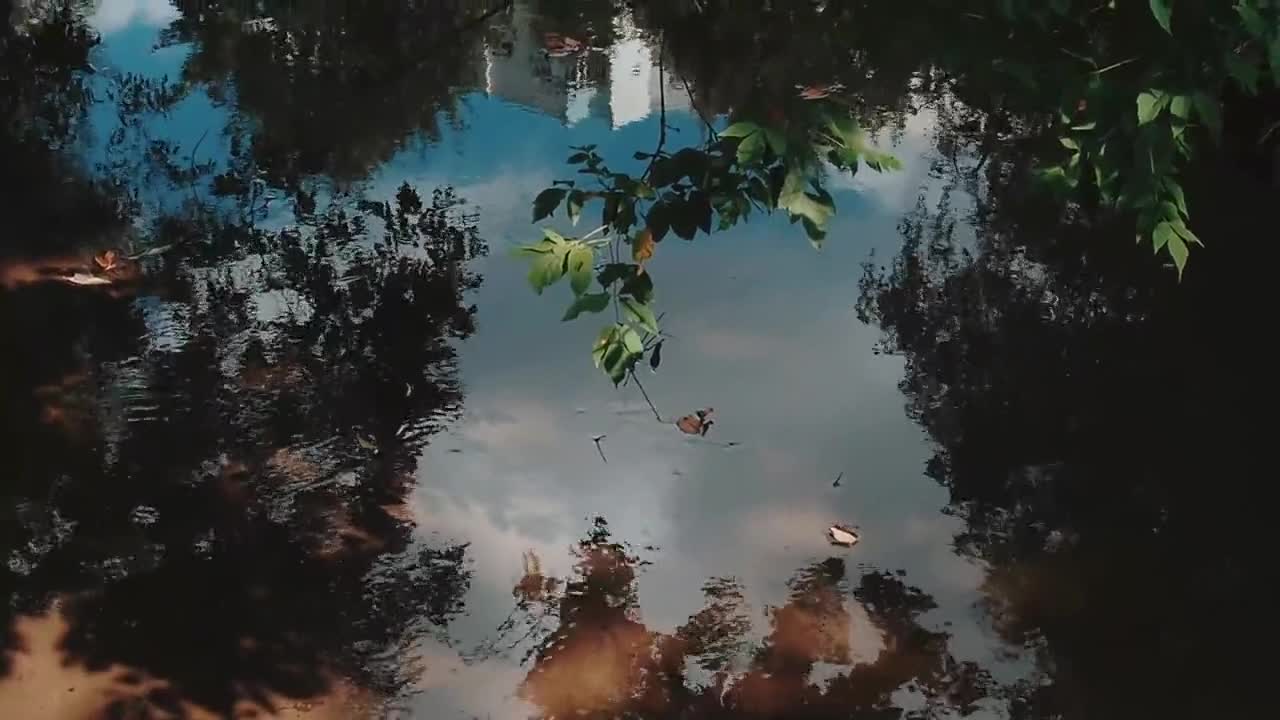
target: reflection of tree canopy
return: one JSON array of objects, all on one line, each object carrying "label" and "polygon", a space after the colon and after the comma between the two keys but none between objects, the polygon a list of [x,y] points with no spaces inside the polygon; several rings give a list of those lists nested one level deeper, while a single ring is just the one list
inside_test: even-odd
[{"label": "reflection of tree canopy", "polygon": [[[905,357],[908,409],[939,445],[928,472],[951,491],[951,511],[967,522],[956,543],[962,552],[988,561],[987,602],[993,623],[1007,641],[1027,649],[1051,683],[1029,684],[1011,706],[1019,717],[1215,716],[1254,704],[1244,618],[1259,610],[1249,579],[1263,567],[1262,508],[1248,500],[1255,492],[1250,450],[1239,445],[1250,432],[1242,400],[1253,392],[1240,344],[1264,282],[1256,270],[1210,256],[1176,290],[1131,249],[1123,226],[1085,214],[1061,216],[1029,195],[1012,156],[996,153],[987,194],[978,195],[977,241],[964,241],[949,193],[933,208],[923,202],[901,224],[905,244],[887,271],[868,270],[860,303],[863,318],[884,328],[886,348]],[[1252,235],[1266,191],[1206,163],[1201,169],[1199,213],[1227,235]]]},{"label": "reflection of tree canopy", "polygon": [[360,179],[386,159],[414,132],[436,136],[439,114],[453,115],[457,90],[483,86],[483,57],[478,45],[483,35],[471,29],[480,19],[504,6],[499,0],[480,0],[448,4],[401,2],[350,3],[346,2],[266,2],[252,18],[237,11],[238,3],[193,3],[166,33],[166,42],[193,42],[194,52],[185,65],[184,81],[202,84],[213,97],[230,100],[252,125],[251,139],[258,162],[270,184],[292,187],[300,177],[321,173],[340,182]]},{"label": "reflection of tree canopy", "polygon": [[405,185],[391,203],[341,197],[299,204],[297,222],[276,232],[255,228],[251,206],[235,221],[197,209],[153,220],[140,243],[170,251],[130,263],[109,291],[46,283],[48,269],[93,267],[88,256],[117,237],[101,231],[131,209],[106,186],[84,180],[50,147],[64,144],[84,101],[71,71],[83,65],[89,38],[78,15],[69,11],[18,32],[6,23],[0,49],[4,95],[4,209],[18,235],[3,248],[0,323],[11,342],[4,355],[0,407],[7,428],[0,545],[6,633],[17,615],[41,612],[56,597],[69,628],[61,647],[67,661],[97,671],[118,663],[164,683],[146,697],[153,708],[178,712],[188,702],[225,715],[237,704],[316,696],[339,676],[388,694],[407,679],[380,657],[457,616],[469,579],[464,545],[430,546],[414,540],[405,501],[422,444],[462,403],[450,340],[471,334],[475,309],[462,299],[479,281],[466,264],[484,251],[474,223],[448,189],[424,198]]},{"label": "reflection of tree canopy", "polygon": [[[912,697],[913,717],[933,717],[956,711],[966,713],[990,692],[990,678],[973,664],[957,662],[947,651],[947,635],[923,629],[917,617],[934,606],[930,598],[891,574],[872,571],[862,575],[856,587],[848,587],[844,562],[836,557],[799,570],[789,583],[790,597],[784,606],[768,609],[770,631],[752,648],[750,613],[737,580],[711,579],[703,589],[707,605],[672,634],[650,631],[640,619],[635,587],[639,559],[624,545],[613,540],[604,521],[599,519],[576,550],[578,562],[560,597],[556,627],[538,642],[533,665],[521,693],[550,717],[721,718],[736,717],[817,718],[876,718],[901,716],[903,695]],[[882,649],[870,663],[852,664],[850,597],[863,609],[882,638]],[[825,681],[813,676],[820,663],[844,667]]]}]

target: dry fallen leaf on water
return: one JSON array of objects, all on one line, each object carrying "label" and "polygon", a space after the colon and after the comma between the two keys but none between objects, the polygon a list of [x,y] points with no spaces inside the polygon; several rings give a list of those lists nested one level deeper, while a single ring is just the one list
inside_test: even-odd
[{"label": "dry fallen leaf on water", "polygon": [[112,281],[104,277],[83,273],[75,273],[71,275],[58,276],[59,279],[70,284],[84,286],[89,286],[110,285]]},{"label": "dry fallen leaf on water", "polygon": [[693,414],[682,417],[676,422],[676,426],[684,433],[689,434],[705,436],[710,427],[714,422],[710,416],[714,413],[714,408],[706,408],[698,411]]},{"label": "dry fallen leaf on water", "polygon": [[860,537],[854,528],[840,524],[836,524],[827,529],[828,537],[832,544],[847,547],[852,547],[860,541]]},{"label": "dry fallen leaf on water", "polygon": [[104,271],[109,271],[117,267],[118,262],[120,258],[119,254],[115,249],[110,249],[94,257],[94,262]]}]

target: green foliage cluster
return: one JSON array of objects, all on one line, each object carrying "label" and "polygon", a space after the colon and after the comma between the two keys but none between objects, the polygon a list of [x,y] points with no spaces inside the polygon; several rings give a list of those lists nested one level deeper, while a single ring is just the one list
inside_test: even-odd
[{"label": "green foliage cluster", "polygon": [[[1196,159],[1210,155],[1223,141],[1223,89],[1231,84],[1245,97],[1280,88],[1280,2],[1270,0],[1200,3],[1183,0],[1148,0],[1144,7],[1114,1],[1097,8],[1069,0],[1046,3],[1004,1],[1003,17],[1016,29],[1057,45],[1062,54],[1075,59],[1074,72],[1065,74],[1058,118],[1058,140],[1067,153],[1064,160],[1042,167],[1040,176],[1055,188],[1076,199],[1093,197],[1101,206],[1134,215],[1138,242],[1149,242],[1154,252],[1166,252],[1181,276],[1188,261],[1190,246],[1203,244],[1187,225],[1191,217],[1181,179]],[[1145,24],[1132,16],[1146,13]]]},{"label": "green foliage cluster", "polygon": [[[635,152],[634,159],[649,162],[640,177],[611,170],[593,146],[574,147],[567,161],[585,180],[559,180],[536,196],[533,205],[534,223],[551,216],[563,205],[568,219],[576,226],[589,204],[601,204],[601,226],[579,238],[566,238],[547,228],[539,242],[518,248],[516,253],[530,262],[529,283],[538,294],[567,275],[574,298],[562,319],[571,321],[584,313],[601,313],[614,306],[615,322],[603,329],[592,347],[593,361],[617,384],[622,383],[645,356],[656,370],[664,337],[653,309],[653,281],[645,265],[663,239],[672,234],[687,241],[747,221],[753,212],[784,211],[792,223],[800,223],[810,241],[819,248],[837,208],[824,186],[825,160],[840,171],[854,173],[862,163],[877,171],[900,169],[899,160],[872,147],[864,131],[846,110],[827,103],[809,103],[784,126],[741,120],[710,136],[704,144],[667,153],[665,120],[655,152]],[[623,246],[629,246],[632,263],[626,261]]]}]

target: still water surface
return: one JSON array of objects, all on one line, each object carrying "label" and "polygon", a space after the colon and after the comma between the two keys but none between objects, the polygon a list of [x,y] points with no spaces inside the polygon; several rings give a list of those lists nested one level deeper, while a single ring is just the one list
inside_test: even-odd
[{"label": "still water surface", "polygon": [[[937,370],[892,344],[914,330],[878,322],[864,265],[889,263],[941,213],[952,252],[975,248],[974,199],[938,169],[944,126],[963,104],[919,79],[879,110],[892,116],[874,136],[904,163],[899,173],[832,174],[827,185],[839,209],[820,252],[781,217],[759,218],[691,243],[668,237],[650,264],[666,334],[661,368],[619,388],[591,366],[588,350],[599,329],[593,321],[561,322],[567,289],[534,295],[511,248],[538,238],[529,211],[536,193],[571,173],[569,146],[591,145],[620,169],[639,173],[665,122],[674,147],[698,145],[733,112],[731,92],[701,79],[654,21],[608,3],[477,3],[449,12],[328,17],[177,8],[159,0],[102,1],[83,20],[102,40],[89,54],[88,94],[54,174],[101,182],[124,222],[60,223],[43,245],[24,237],[5,250],[4,323],[24,340],[7,359],[7,450],[15,469],[5,492],[9,652],[0,689],[0,714],[10,718],[191,717],[1047,717],[1123,704],[1105,690],[1081,699],[1067,657],[1089,664],[1105,645],[1071,625],[1110,572],[1094,553],[1076,559],[1080,517],[1025,512],[1056,476],[1088,451],[1044,449],[1002,432],[1025,456],[1008,461],[981,424],[958,445],[940,445],[952,386],[1007,387],[941,352]],[[946,480],[976,456],[1001,458],[1013,499],[963,496]],[[765,84],[812,85],[814,68],[767,66]],[[673,419],[712,407],[716,424],[705,436],[680,432]],[[830,545],[826,529],[838,521],[858,525],[862,541],[852,549]],[[110,248],[134,257],[120,270],[87,265]],[[82,267],[108,288],[48,280]],[[584,47],[567,55],[546,33],[582,39]],[[567,235],[576,231],[560,212],[547,222]],[[1141,632],[1118,644],[1156,650]],[[421,23],[422,31],[391,33],[386,24]],[[1090,650],[1061,650],[1075,633]],[[385,228],[405,222],[394,247]]]}]

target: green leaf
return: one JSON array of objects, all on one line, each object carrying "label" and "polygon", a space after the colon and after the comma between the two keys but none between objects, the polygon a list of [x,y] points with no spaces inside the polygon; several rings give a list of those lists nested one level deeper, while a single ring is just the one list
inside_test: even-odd
[{"label": "green leaf", "polygon": [[1046,168],[1038,170],[1036,174],[1041,183],[1045,183],[1049,188],[1055,192],[1062,193],[1075,187],[1078,180],[1068,175],[1065,169],[1061,166],[1051,166]]},{"label": "green leaf", "polygon": [[1170,103],[1170,111],[1175,116],[1185,120],[1189,117],[1192,104],[1191,97],[1184,95],[1178,95],[1173,97]]},{"label": "green leaf", "polygon": [[752,165],[758,162],[763,156],[764,151],[766,147],[766,140],[763,133],[756,133],[747,137],[740,142],[738,146],[736,156],[738,164],[744,166]]},{"label": "green leaf", "polygon": [[558,281],[564,274],[564,254],[560,252],[550,252],[538,256],[533,262],[528,277],[530,283],[536,294],[541,294],[544,289]]},{"label": "green leaf", "polygon": [[1203,247],[1204,243],[1183,223],[1172,223],[1174,231],[1183,239],[1187,242]]},{"label": "green leaf", "polygon": [[1280,34],[1276,34],[1272,39],[1269,45],[1268,57],[1272,76],[1273,84],[1280,86]]},{"label": "green leaf", "polygon": [[1259,70],[1257,66],[1245,60],[1234,52],[1228,52],[1226,56],[1226,66],[1229,73],[1238,84],[1251,95],[1256,95],[1258,92]]},{"label": "green leaf", "polygon": [[744,138],[756,133],[760,130],[760,126],[752,122],[743,121],[734,123],[718,133],[721,137],[732,138]]},{"label": "green leaf", "polygon": [[1143,125],[1153,121],[1158,115],[1160,110],[1162,94],[1157,91],[1146,91],[1139,94],[1137,98],[1137,111],[1139,124]]},{"label": "green leaf", "polygon": [[805,192],[807,181],[803,173],[797,169],[792,169],[786,176],[778,198],[778,207],[787,210],[793,220],[800,218],[807,218],[818,231],[824,231],[828,221],[835,213],[834,203],[825,191],[817,195]]},{"label": "green leaf", "polygon": [[616,385],[625,379],[627,373],[643,355],[643,344],[639,336],[633,329],[620,324],[615,324],[603,329],[592,347],[592,356],[594,364],[605,371]]},{"label": "green leaf", "polygon": [[1172,234],[1168,239],[1167,250],[1169,254],[1172,258],[1177,269],[1179,279],[1181,279],[1189,254],[1189,250],[1181,237],[1176,234]]},{"label": "green leaf", "polygon": [[826,234],[825,230],[816,225],[808,218],[804,217],[801,221],[811,244],[816,250],[821,250]]},{"label": "green leaf", "polygon": [[620,198],[618,194],[614,193],[605,194],[605,204],[602,213],[602,225],[612,225],[617,217],[620,204]]},{"label": "green leaf", "polygon": [[597,278],[602,287],[608,287],[613,283],[620,280],[624,280],[636,274],[638,270],[637,265],[623,263],[609,263],[604,266],[600,272]]},{"label": "green leaf", "polygon": [[637,182],[633,190],[634,196],[641,199],[652,199],[656,197],[656,194],[653,188],[649,185],[643,182]]},{"label": "green leaf", "polygon": [[1152,14],[1160,25],[1167,33],[1172,34],[1171,25],[1171,11],[1170,0],[1150,0],[1150,7]]},{"label": "green leaf", "polygon": [[774,155],[780,158],[784,156],[787,148],[787,143],[785,135],[777,129],[770,127],[765,127],[764,132],[765,138],[768,146]]},{"label": "green leaf", "polygon": [[652,279],[649,273],[643,272],[636,266],[626,266],[631,269],[631,273],[624,281],[621,288],[621,293],[630,295],[642,304],[647,304],[652,301],[654,293]]},{"label": "green leaf", "polygon": [[548,239],[544,239],[532,245],[519,246],[513,250],[513,254],[518,256],[527,255],[540,255],[555,252],[558,243]]},{"label": "green leaf", "polygon": [[660,242],[665,236],[669,229],[669,208],[664,202],[658,201],[651,206],[646,216],[647,226],[653,236],[654,242]]},{"label": "green leaf", "polygon": [[1167,245],[1171,238],[1175,238],[1176,234],[1169,222],[1160,222],[1154,229],[1152,233],[1153,251],[1157,253]]},{"label": "green leaf", "polygon": [[1240,2],[1235,8],[1238,13],[1241,17],[1247,31],[1256,38],[1261,38],[1266,34],[1267,24],[1261,15],[1252,5],[1246,2]]},{"label": "green leaf", "polygon": [[1171,178],[1166,178],[1164,182],[1166,189],[1173,198],[1174,203],[1181,216],[1185,217],[1189,216],[1187,205],[1183,188],[1175,181]]},{"label": "green leaf", "polygon": [[588,153],[580,152],[573,154],[568,157],[567,162],[569,164],[580,164],[587,161],[589,157]]},{"label": "green leaf", "polygon": [[1070,128],[1074,131],[1086,131],[1095,129],[1097,125],[1096,121],[1090,121],[1085,123],[1073,126]]},{"label": "green leaf", "polygon": [[623,297],[621,301],[624,313],[628,320],[637,324],[651,334],[658,334],[657,320],[651,308],[632,297]]},{"label": "green leaf", "polygon": [[565,266],[566,270],[570,276],[571,289],[575,295],[582,295],[590,285],[593,275],[594,252],[590,246],[583,244],[577,244],[567,254]]},{"label": "green leaf", "polygon": [[579,295],[566,311],[561,321],[568,321],[576,319],[582,312],[597,313],[602,312],[608,307],[611,296],[607,293],[595,293]]},{"label": "green leaf", "polygon": [[555,210],[565,197],[567,193],[566,189],[556,188],[549,188],[544,190],[536,196],[533,206],[533,222],[537,222],[553,214]]},{"label": "green leaf", "polygon": [[1075,139],[1068,137],[1062,137],[1058,139],[1064,147],[1078,153],[1080,149],[1079,143]]},{"label": "green leaf", "polygon": [[643,354],[643,343],[639,335],[632,328],[627,328],[622,331],[622,343],[628,355],[632,358],[637,358]]},{"label": "green leaf", "polygon": [[619,328],[615,323],[603,329],[593,344],[592,355],[594,363],[597,368],[601,367],[606,352],[611,345],[613,345]]},{"label": "green leaf", "polygon": [[1197,92],[1192,97],[1196,112],[1215,140],[1220,141],[1222,132],[1222,121],[1219,101],[1208,93],[1202,92]]},{"label": "green leaf", "polygon": [[680,200],[673,203],[669,203],[671,228],[680,238],[691,241],[695,236],[703,214],[687,200]]},{"label": "green leaf", "polygon": [[579,219],[582,211],[585,198],[585,194],[579,190],[574,190],[569,193],[566,207],[568,216],[573,225],[577,225]]}]

